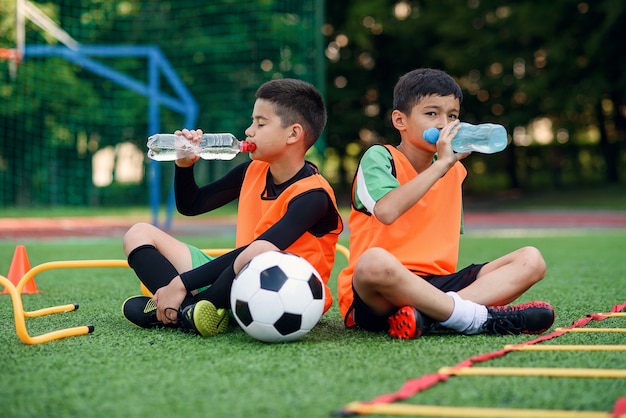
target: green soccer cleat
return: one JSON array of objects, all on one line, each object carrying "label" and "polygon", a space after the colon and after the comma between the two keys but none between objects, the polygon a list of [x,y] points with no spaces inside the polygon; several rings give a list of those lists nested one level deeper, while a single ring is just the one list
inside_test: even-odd
[{"label": "green soccer cleat", "polygon": [[218,309],[210,302],[206,300],[202,300],[194,304],[190,305],[184,308],[179,314],[178,321],[182,330],[186,332],[197,333],[204,337],[213,336],[226,331],[228,327],[229,321],[228,315],[226,309]]}]

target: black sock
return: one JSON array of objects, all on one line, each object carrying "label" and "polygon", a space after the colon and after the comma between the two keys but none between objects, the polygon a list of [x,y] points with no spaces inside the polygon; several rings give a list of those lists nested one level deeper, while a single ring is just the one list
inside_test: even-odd
[{"label": "black sock", "polygon": [[[171,280],[179,274],[179,273],[167,258],[160,253],[153,245],[142,245],[132,250],[128,257],[128,262],[130,266],[135,272],[140,281],[154,294],[160,288],[170,283]],[[181,308],[190,304],[195,303],[193,297],[188,293],[185,299],[181,305]]]},{"label": "black sock", "polygon": [[211,286],[211,287],[196,295],[197,300],[209,300],[218,308],[230,309],[230,297],[232,284],[236,276],[234,272],[232,264],[222,272]]}]

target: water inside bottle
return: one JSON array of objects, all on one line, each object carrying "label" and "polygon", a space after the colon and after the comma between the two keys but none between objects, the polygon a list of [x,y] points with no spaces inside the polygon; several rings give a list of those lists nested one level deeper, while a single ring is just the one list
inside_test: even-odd
[{"label": "water inside bottle", "polygon": [[147,145],[149,149],[148,152],[148,157],[157,161],[172,161],[178,159],[190,157],[196,155],[200,152],[200,147],[197,145],[192,143],[182,136],[168,135],[155,135],[150,137]]},{"label": "water inside bottle", "polygon": [[182,158],[186,158],[195,155],[195,153],[189,150],[185,151],[184,150],[168,149],[155,148],[148,150],[148,158],[158,161],[173,161]]},{"label": "water inside bottle", "polygon": [[198,155],[205,160],[230,160],[234,158],[238,154],[238,150],[233,149],[230,147],[225,146],[223,147],[213,147],[205,149]]}]

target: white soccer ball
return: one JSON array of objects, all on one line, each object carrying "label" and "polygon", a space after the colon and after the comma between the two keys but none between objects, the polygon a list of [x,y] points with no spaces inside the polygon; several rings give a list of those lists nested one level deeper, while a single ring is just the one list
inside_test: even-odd
[{"label": "white soccer ball", "polygon": [[324,284],[318,272],[307,260],[294,254],[278,251],[270,251],[257,256],[244,266],[233,282],[230,301],[233,314],[239,325],[252,337],[265,342],[285,342],[297,340],[304,336],[317,324],[323,313],[325,293]]}]

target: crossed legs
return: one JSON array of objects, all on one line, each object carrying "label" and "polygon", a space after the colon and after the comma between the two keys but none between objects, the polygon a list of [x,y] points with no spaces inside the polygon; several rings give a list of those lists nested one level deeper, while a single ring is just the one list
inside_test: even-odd
[{"label": "crossed legs", "polygon": [[[439,322],[449,319],[455,307],[454,299],[424,280],[420,279],[401,264],[392,254],[381,248],[371,248],[362,255],[355,268],[352,284],[362,300],[375,311],[381,314],[386,314],[401,306],[413,306],[422,313]],[[545,276],[546,266],[540,252],[535,247],[523,247],[486,264],[480,271],[475,282],[458,292],[462,299],[482,305],[500,305],[512,302]]]}]

